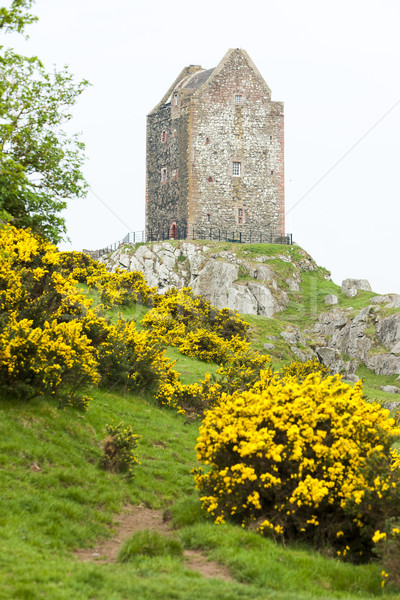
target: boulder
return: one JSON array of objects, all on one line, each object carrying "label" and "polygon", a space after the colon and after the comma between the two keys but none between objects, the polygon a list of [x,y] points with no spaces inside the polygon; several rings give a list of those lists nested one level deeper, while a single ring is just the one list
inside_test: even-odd
[{"label": "boulder", "polygon": [[390,354],[382,353],[368,356],[364,362],[368,368],[372,370],[379,375],[385,375],[400,374],[400,357]]},{"label": "boulder", "polygon": [[269,351],[273,350],[275,349],[275,345],[271,343],[266,343],[263,345],[263,349]]},{"label": "boulder", "polygon": [[359,381],[359,377],[356,375],[351,373],[347,373],[345,377],[346,380],[351,382],[355,382]]},{"label": "boulder", "polygon": [[400,312],[389,316],[378,321],[376,328],[377,337],[380,342],[385,346],[390,349],[395,348],[400,340]]},{"label": "boulder", "polygon": [[297,338],[295,333],[291,331],[284,331],[281,333],[281,337],[287,342],[292,344],[296,344],[297,342]]},{"label": "boulder", "polygon": [[380,389],[385,392],[395,394],[400,393],[400,388],[390,385],[384,385],[386,386],[381,386]]},{"label": "boulder", "polygon": [[385,408],[391,411],[398,410],[400,406],[400,402],[384,402],[383,404]]},{"label": "boulder", "polygon": [[364,279],[354,279],[350,278],[342,281],[341,289],[342,293],[344,293],[348,296],[352,296],[356,295],[358,290],[368,291],[372,291],[370,285],[368,281]]},{"label": "boulder", "polygon": [[371,304],[387,304],[386,308],[400,308],[400,295],[398,294],[388,294],[380,296],[376,296],[370,299]]},{"label": "boulder", "polygon": [[325,298],[324,301],[326,305],[334,305],[338,304],[338,298],[336,295],[332,294],[328,294]]},{"label": "boulder", "polygon": [[339,351],[333,348],[325,347],[318,347],[315,351],[318,358],[322,363],[330,368],[333,372],[337,373],[341,372],[344,368],[344,362],[341,355]]}]

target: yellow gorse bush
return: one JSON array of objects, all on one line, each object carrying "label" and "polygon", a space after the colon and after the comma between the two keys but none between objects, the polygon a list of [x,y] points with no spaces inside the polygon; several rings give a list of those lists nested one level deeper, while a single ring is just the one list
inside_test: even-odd
[{"label": "yellow gorse bush", "polygon": [[86,389],[94,385],[117,385],[128,389],[157,387],[162,382],[173,382],[178,376],[149,332],[138,332],[134,322],[112,325],[101,315],[101,311],[92,309],[90,300],[77,289],[77,281],[88,282],[97,287],[109,304],[111,298],[119,304],[148,300],[153,293],[140,273],[107,273],[106,269],[82,253],[61,253],[48,242],[30,233],[7,225],[0,228],[0,390],[25,399],[46,393],[56,396],[62,404],[88,405]]},{"label": "yellow gorse bush", "polygon": [[197,486],[201,493],[203,506],[217,522],[233,519],[243,524],[255,521],[260,533],[280,535],[288,539],[298,537],[323,544],[329,542],[345,557],[364,561],[372,554],[374,532],[383,526],[389,508],[399,513],[399,469],[390,470],[390,450],[394,437],[400,434],[389,414],[377,404],[369,404],[363,399],[362,384],[358,383],[353,387],[336,377],[323,377],[319,374],[310,374],[301,382],[296,377],[282,378],[268,374],[253,390],[228,396],[206,413],[196,448],[198,460],[207,465],[207,471],[197,470],[195,476]]}]

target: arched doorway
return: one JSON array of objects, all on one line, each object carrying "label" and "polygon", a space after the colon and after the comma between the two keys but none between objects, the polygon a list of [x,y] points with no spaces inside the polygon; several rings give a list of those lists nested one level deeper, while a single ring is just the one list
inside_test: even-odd
[{"label": "arched doorway", "polygon": [[170,227],[169,238],[172,239],[177,239],[177,227],[175,222],[173,222]]}]

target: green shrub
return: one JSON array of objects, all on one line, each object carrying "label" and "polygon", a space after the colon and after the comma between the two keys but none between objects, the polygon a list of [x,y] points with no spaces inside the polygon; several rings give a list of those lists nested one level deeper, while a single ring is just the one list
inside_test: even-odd
[{"label": "green shrub", "polygon": [[183,557],[183,553],[182,546],[178,540],[163,535],[156,531],[150,530],[143,530],[135,534],[125,542],[118,555],[118,561],[123,563],[137,560],[138,556],[154,557],[161,556],[163,557],[168,556],[178,558]]},{"label": "green shrub", "polygon": [[117,425],[106,425],[105,431],[107,435],[103,441],[102,445],[103,451],[103,456],[101,460],[101,466],[105,469],[115,473],[127,473],[128,477],[133,478],[134,474],[134,467],[140,463],[135,454],[138,440],[141,436],[134,434],[131,426],[125,426],[122,422]]}]

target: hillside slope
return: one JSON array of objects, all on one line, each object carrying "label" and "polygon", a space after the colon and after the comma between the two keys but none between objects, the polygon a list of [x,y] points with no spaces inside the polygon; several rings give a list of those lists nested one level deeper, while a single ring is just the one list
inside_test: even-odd
[{"label": "hillside slope", "polygon": [[400,374],[400,295],[377,296],[372,292],[354,288],[343,290],[331,281],[329,271],[317,265],[310,255],[298,246],[220,243],[204,241],[198,242],[170,241],[166,242],[122,247],[103,260],[111,271],[117,268],[142,271],[148,284],[156,287],[162,292],[171,287],[191,286],[196,293],[204,296],[219,308],[228,307],[243,314],[271,317],[275,324],[275,330],[263,342],[274,359],[295,358],[302,362],[315,355],[335,372],[340,372],[353,379],[357,378],[357,370],[363,366],[380,375],[391,376]]}]

